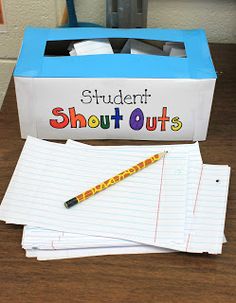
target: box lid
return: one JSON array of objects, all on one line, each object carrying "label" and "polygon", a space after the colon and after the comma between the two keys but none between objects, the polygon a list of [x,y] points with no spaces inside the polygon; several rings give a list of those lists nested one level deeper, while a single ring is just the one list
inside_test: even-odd
[{"label": "box lid", "polygon": [[[20,54],[14,72],[14,77],[58,78],[131,78],[164,78],[199,79],[216,78],[216,73],[212,61],[205,33],[203,29],[191,30],[159,29],[119,29],[97,28],[60,28],[56,29],[38,28],[26,28]],[[153,55],[113,54],[77,56],[45,56],[45,49],[48,41],[92,39],[98,38],[123,38],[142,39],[166,41],[183,42],[185,46],[186,54],[186,58]]]}]

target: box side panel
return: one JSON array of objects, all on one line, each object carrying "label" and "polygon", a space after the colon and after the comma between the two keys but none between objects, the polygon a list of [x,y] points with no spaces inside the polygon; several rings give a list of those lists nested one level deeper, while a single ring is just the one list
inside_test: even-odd
[{"label": "box side panel", "polygon": [[26,138],[29,135],[37,137],[36,126],[35,107],[34,98],[35,100],[35,95],[33,89],[33,78],[14,77],[16,95],[18,112],[20,124],[21,136],[22,138]]},{"label": "box side panel", "polygon": [[[34,78],[34,84],[33,96],[29,97],[25,91],[25,98],[34,100],[35,124],[31,116],[24,128],[31,131],[26,134],[36,135],[41,138],[48,139],[113,139],[146,140],[204,140],[206,135],[212,99],[213,82],[208,83],[204,80],[178,79],[86,79]],[[201,117],[199,110],[204,107],[204,113]],[[204,92],[198,92],[204,88]]]},{"label": "box side panel", "polygon": [[212,104],[215,85],[216,80],[214,79],[206,79],[208,80],[199,81],[198,86],[199,84],[199,96],[198,107],[195,113],[195,127],[194,131],[193,140],[199,141],[206,140],[208,128],[210,117]]}]

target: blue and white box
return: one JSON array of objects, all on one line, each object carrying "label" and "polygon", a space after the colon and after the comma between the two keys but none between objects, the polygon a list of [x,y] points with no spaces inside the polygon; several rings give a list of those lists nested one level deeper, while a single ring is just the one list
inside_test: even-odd
[{"label": "blue and white box", "polygon": [[[29,135],[46,139],[126,139],[149,140],[206,140],[216,78],[216,74],[212,61],[206,37],[204,30],[138,29],[77,28],[47,29],[43,28],[27,28],[24,37],[14,75],[21,132],[22,139]],[[186,57],[179,57],[137,53],[133,54],[122,53],[73,56],[69,56],[62,51],[66,44],[76,41],[106,38],[115,41],[131,39],[146,41],[178,42],[184,45]]]}]

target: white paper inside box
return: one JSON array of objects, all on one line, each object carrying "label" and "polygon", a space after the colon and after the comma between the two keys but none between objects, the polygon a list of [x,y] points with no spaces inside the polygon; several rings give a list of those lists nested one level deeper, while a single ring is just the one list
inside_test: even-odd
[{"label": "white paper inside box", "polygon": [[[46,139],[125,139],[152,140],[206,140],[216,76],[204,30],[125,29],[82,28],[64,29],[35,29],[29,28],[25,32],[22,48],[14,73],[17,101],[22,139],[29,135]],[[90,47],[88,55],[84,54],[84,48],[78,49],[80,42],[83,46]],[[75,45],[73,56],[69,55]],[[95,43],[100,40],[100,45]],[[168,48],[173,44],[173,49]],[[83,56],[78,53],[83,51]],[[172,54],[182,54],[177,56]],[[167,48],[169,53],[165,52]]]}]

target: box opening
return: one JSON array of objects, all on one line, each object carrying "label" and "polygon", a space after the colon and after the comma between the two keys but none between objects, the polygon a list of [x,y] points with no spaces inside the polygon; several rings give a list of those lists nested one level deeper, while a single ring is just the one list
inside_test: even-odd
[{"label": "box opening", "polygon": [[[111,46],[114,54],[130,54],[149,55],[166,56],[170,56],[186,58],[185,44],[183,42],[163,41],[159,40],[139,39],[117,38],[105,38]],[[70,56],[70,52],[73,48],[73,45],[85,41],[97,41],[106,40],[103,38],[95,38],[97,39],[63,40],[54,40],[46,41],[44,56],[51,57],[66,56]],[[133,51],[130,51],[132,47]],[[106,55],[106,52],[102,53]],[[98,53],[93,55],[99,55]],[[127,44],[131,43],[131,45]],[[91,55],[90,53],[87,55]]]}]

